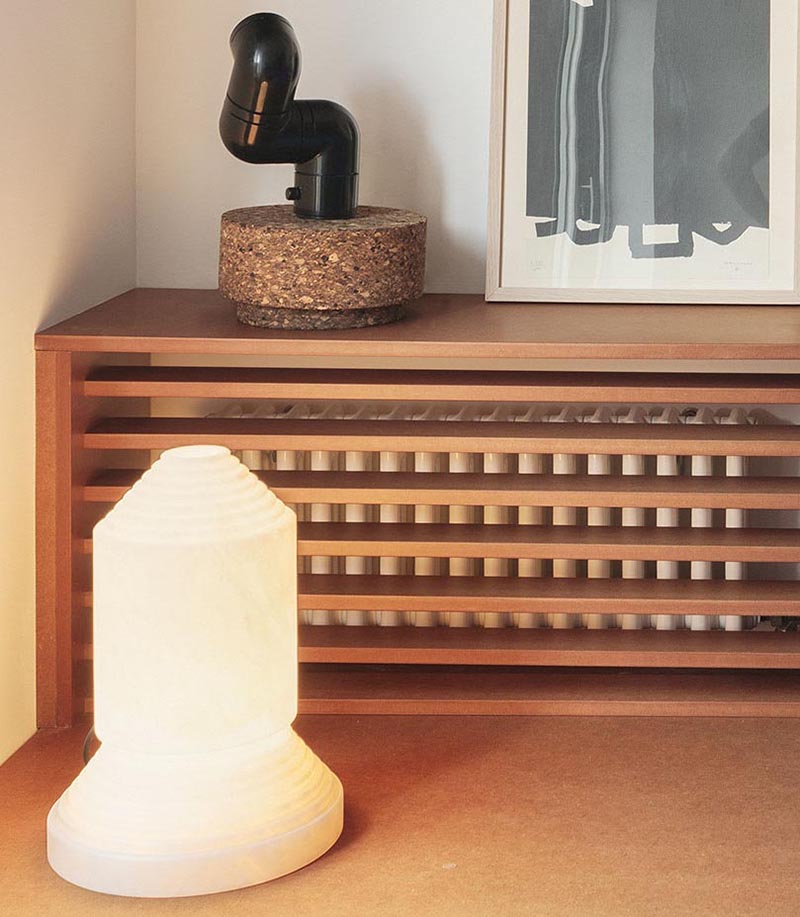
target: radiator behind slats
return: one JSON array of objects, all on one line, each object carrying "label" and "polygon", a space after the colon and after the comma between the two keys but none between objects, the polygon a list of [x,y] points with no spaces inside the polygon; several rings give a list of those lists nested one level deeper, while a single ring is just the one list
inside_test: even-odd
[{"label": "radiator behind slats", "polygon": [[[567,491],[570,477],[617,479],[623,489],[627,478],[744,477],[748,471],[747,460],[740,456],[658,454],[655,442],[647,453],[613,454],[585,450],[578,453],[428,451],[420,452],[309,451],[241,452],[241,458],[252,470],[375,473],[413,472],[415,476],[447,474],[453,480],[464,474],[530,477],[530,487],[535,489],[537,475],[564,477]],[[704,506],[686,508],[633,506],[563,505],[548,506],[471,505],[455,502],[448,506],[424,504],[311,503],[295,505],[299,518],[334,526],[338,523],[375,523],[386,526],[413,522],[420,532],[425,525],[481,525],[482,530],[549,526],[574,532],[579,525],[592,529],[609,527],[698,529],[715,528],[741,529],[747,526],[746,511],[739,506],[714,510]],[[301,559],[301,571],[322,575],[342,573],[352,577],[376,572],[386,576],[579,579],[742,580],[747,577],[746,564],[739,560],[664,559],[655,548],[652,560],[598,557],[554,557],[498,556],[489,550],[484,558],[440,557],[423,554],[412,557],[316,556]],[[765,416],[738,408],[619,405],[453,405],[319,402],[261,406],[257,417],[357,422],[367,420],[436,422],[586,424],[589,438],[592,424],[679,425],[753,425]],[[356,609],[336,612],[323,608],[300,612],[303,623],[367,626],[567,628],[734,630],[755,626],[757,620],[733,615],[672,615],[537,613],[492,610],[479,613],[409,609],[405,611]],[[228,418],[255,416],[244,406],[229,405],[220,413]]]}]

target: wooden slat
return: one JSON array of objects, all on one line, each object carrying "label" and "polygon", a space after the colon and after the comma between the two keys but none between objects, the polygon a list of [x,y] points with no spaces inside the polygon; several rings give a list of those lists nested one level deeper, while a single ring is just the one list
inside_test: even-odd
[{"label": "wooden slat", "polygon": [[800,323],[794,306],[660,305],[560,303],[486,303],[482,295],[430,294],[409,306],[406,320],[380,327],[339,331],[298,332],[255,328],[238,323],[234,308],[215,290],[135,289],[36,334],[36,349],[135,353],[242,354],[297,357],[436,358],[494,361],[527,359],[762,360],[800,360]]},{"label": "wooden slat", "polygon": [[[625,667],[655,668],[800,669],[800,637],[797,633],[753,632],[723,632],[586,630],[447,628],[313,626],[303,625],[299,628],[299,661],[303,663],[431,665]],[[74,658],[85,661],[93,658],[92,644],[80,644],[75,647]]]},{"label": "wooden slat", "polygon": [[[298,527],[298,556],[420,557],[509,558],[569,559],[711,561],[792,563],[800,562],[800,531],[792,529],[718,529],[658,528],[508,526],[354,523],[301,523]],[[92,554],[92,538],[77,539],[77,549],[84,554]]]},{"label": "wooden slat", "polygon": [[561,672],[552,670],[477,670],[455,671],[406,669],[337,671],[317,668],[301,672],[300,712],[324,714],[473,715],[796,717],[800,716],[800,677],[797,673],[773,672],[666,672],[596,671]]},{"label": "wooden slat", "polygon": [[[706,632],[641,630],[637,631],[572,629],[454,628],[312,626],[302,624],[299,628],[299,662],[313,664],[507,666],[570,667],[744,669],[800,669],[800,636],[796,633],[786,633],[763,630],[736,632],[710,631]],[[73,659],[86,663],[94,658],[92,643],[79,643],[74,646]]]},{"label": "wooden slat", "polygon": [[[534,476],[469,474],[354,472],[270,472],[255,472],[280,498],[289,503],[380,504],[550,506],[759,508],[764,509],[800,509],[800,483],[795,477],[675,477],[668,481],[650,476],[538,475]],[[83,500],[100,502],[116,502],[141,475],[143,471],[109,469],[97,475],[80,493]]]},{"label": "wooden slat", "polygon": [[666,425],[431,421],[354,421],[200,418],[133,418],[105,418],[82,436],[83,447],[90,449],[164,449],[178,446],[216,443],[236,449],[399,451],[602,454],[634,454],[776,456],[800,456],[800,425],[718,425],[684,424]]},{"label": "wooden slat", "polygon": [[631,528],[616,527],[413,524],[349,523],[301,523],[298,529],[298,547],[300,556],[452,557],[547,558],[625,560],[687,560],[777,562],[800,562],[800,529],[702,529],[641,527]]},{"label": "wooden slat", "polygon": [[[299,576],[298,609],[303,610],[366,610],[416,612],[458,611],[469,612],[619,614],[763,616],[800,616],[800,589],[795,581],[736,581],[526,578],[504,577],[464,577],[371,575],[305,574]],[[91,608],[92,594],[85,591],[77,595],[79,604]]]},{"label": "wooden slat", "polygon": [[365,399],[371,401],[433,401],[577,402],[604,402],[742,404],[791,404],[800,402],[800,376],[785,374],[766,375],[664,374],[627,373],[621,374],[484,371],[400,370],[273,369],[245,367],[130,366],[108,366],[94,371],[83,383],[83,394],[92,397],[152,397],[241,398],[313,400]]},{"label": "wooden slat", "polygon": [[768,615],[800,615],[800,589],[795,581],[732,581],[557,579],[389,576],[367,575],[301,575],[299,579],[299,608],[307,609],[347,610],[505,612],[610,614],[619,613],[681,615],[685,614]]},{"label": "wooden slat", "polygon": [[753,632],[724,632],[585,630],[449,628],[301,626],[299,658],[304,663],[365,664],[616,667],[687,668],[800,669],[800,637],[797,633]]},{"label": "wooden slat", "polygon": [[[351,523],[304,523],[298,526],[298,551],[301,556],[524,558],[544,558],[627,560],[690,560],[800,563],[800,530],[787,528],[750,527],[741,529],[637,526],[621,527],[482,525]],[[118,492],[102,487],[88,488],[92,498],[87,505],[100,507],[102,503],[123,496],[124,488]],[[77,551],[91,554],[91,539],[77,539]],[[315,502],[312,494],[303,493],[303,502]],[[87,523],[86,532],[97,519],[93,516]]]}]

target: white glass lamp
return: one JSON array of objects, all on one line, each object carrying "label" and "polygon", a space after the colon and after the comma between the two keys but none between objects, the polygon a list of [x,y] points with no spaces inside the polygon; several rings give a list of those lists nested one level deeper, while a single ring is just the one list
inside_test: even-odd
[{"label": "white glass lamp", "polygon": [[95,732],[103,744],[51,810],[47,821],[48,861],[61,877],[86,888],[117,895],[160,897],[199,895],[257,884],[296,870],[322,855],[337,839],[342,829],[343,799],[340,781],[290,728],[297,711],[296,516],[223,446],[197,446],[168,450],[94,529],[94,638]]}]

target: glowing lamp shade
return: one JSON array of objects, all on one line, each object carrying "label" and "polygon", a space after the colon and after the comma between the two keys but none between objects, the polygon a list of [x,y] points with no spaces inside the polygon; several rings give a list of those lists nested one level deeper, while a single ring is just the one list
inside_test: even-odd
[{"label": "glowing lamp shade", "polygon": [[198,446],[168,450],[94,529],[94,638],[95,732],[103,744],[51,810],[47,821],[48,859],[55,871],[70,882],[97,891],[127,896],[166,897],[211,893],[261,883],[300,868],[323,854],[337,840],[342,828],[343,799],[340,781],[290,728],[297,711],[296,516],[224,447]]}]

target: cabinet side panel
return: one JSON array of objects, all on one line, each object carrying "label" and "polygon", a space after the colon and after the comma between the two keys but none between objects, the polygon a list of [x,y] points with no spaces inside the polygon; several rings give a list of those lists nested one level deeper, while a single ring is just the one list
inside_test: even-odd
[{"label": "cabinet side panel", "polygon": [[39,727],[70,725],[72,720],[71,629],[72,581],[71,537],[71,355],[67,353],[39,351],[36,356],[36,572],[37,722]]}]

